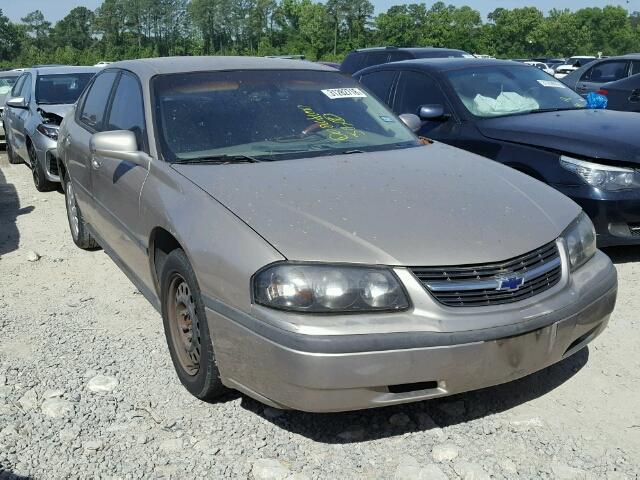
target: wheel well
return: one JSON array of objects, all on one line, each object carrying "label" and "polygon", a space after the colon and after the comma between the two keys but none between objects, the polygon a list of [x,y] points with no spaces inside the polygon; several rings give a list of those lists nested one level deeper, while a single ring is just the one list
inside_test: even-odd
[{"label": "wheel well", "polygon": [[168,255],[174,250],[182,247],[176,238],[169,232],[163,228],[157,226],[152,232],[149,244],[149,253],[151,258],[152,268],[155,278],[157,287],[160,283],[160,276],[165,262]]}]

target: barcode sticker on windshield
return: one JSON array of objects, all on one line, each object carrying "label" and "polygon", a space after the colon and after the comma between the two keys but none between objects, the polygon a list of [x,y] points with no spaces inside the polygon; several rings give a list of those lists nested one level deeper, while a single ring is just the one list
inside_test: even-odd
[{"label": "barcode sticker on windshield", "polygon": [[367,96],[363,91],[357,88],[338,88],[334,89],[325,89],[320,91],[330,99],[349,98],[366,98]]},{"label": "barcode sticker on windshield", "polygon": [[556,88],[567,88],[567,86],[560,82],[552,80],[537,80],[539,84],[540,84],[545,87]]}]

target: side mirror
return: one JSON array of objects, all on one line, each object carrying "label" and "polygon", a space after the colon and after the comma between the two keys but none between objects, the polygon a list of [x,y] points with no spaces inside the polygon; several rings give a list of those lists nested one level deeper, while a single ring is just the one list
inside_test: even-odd
[{"label": "side mirror", "polygon": [[28,109],[29,105],[24,97],[15,97],[8,99],[6,103],[8,107],[20,109]]},{"label": "side mirror", "polygon": [[108,131],[95,133],[91,138],[90,143],[90,150],[93,155],[103,157],[127,161],[141,166],[148,167],[149,157],[146,153],[139,150],[136,136],[132,131],[126,130],[118,130],[116,131]]},{"label": "side mirror", "polygon": [[422,105],[419,110],[419,115],[420,119],[425,120],[441,120],[446,118],[445,116],[444,107],[441,105]]},{"label": "side mirror", "polygon": [[414,114],[407,113],[399,115],[400,120],[412,131],[416,133],[420,130],[422,126],[422,122],[418,116]]}]

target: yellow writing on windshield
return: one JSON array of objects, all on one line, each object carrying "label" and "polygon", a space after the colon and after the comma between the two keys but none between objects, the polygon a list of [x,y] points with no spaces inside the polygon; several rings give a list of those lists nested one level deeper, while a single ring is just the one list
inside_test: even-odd
[{"label": "yellow writing on windshield", "polygon": [[312,107],[303,105],[298,105],[298,107],[305,115],[308,120],[313,122],[321,129],[326,132],[328,139],[337,142],[344,142],[354,138],[358,138],[365,135],[365,132],[357,129],[350,123],[340,116],[332,113],[317,113]]}]

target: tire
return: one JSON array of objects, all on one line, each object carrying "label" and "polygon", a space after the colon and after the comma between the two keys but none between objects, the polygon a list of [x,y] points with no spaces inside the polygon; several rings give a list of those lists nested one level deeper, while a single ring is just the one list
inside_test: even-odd
[{"label": "tire", "polygon": [[175,249],[166,258],[161,275],[161,308],[166,338],[174,368],[182,384],[194,397],[207,401],[212,401],[228,391],[221,382],[215,358],[213,346],[206,319],[204,306],[196,276],[186,255],[182,249]]},{"label": "tire", "polygon": [[23,163],[21,158],[16,154],[8,138],[6,138],[6,150],[8,158],[9,163],[12,164],[18,164]]},{"label": "tire", "polygon": [[97,242],[89,232],[81,212],[78,206],[73,185],[66,173],[63,184],[65,197],[65,202],[70,230],[73,241],[80,248],[86,250],[93,250],[100,247]]}]

